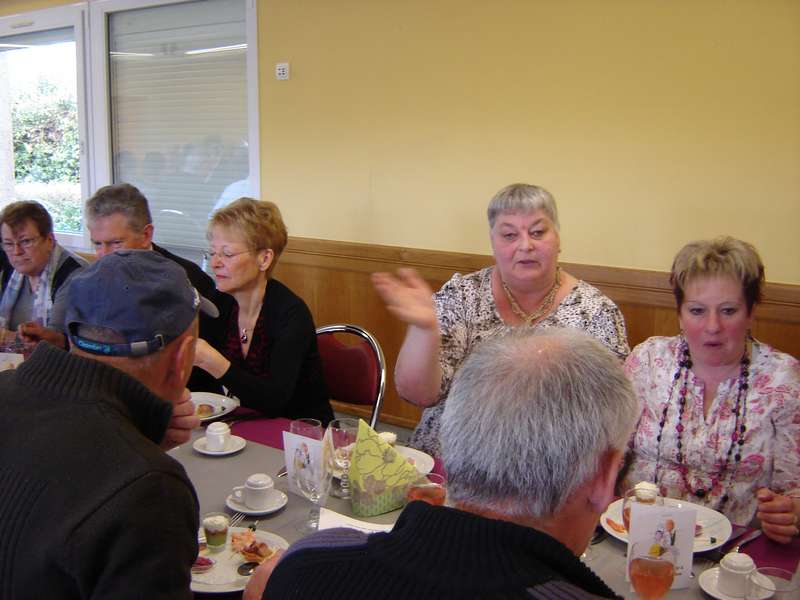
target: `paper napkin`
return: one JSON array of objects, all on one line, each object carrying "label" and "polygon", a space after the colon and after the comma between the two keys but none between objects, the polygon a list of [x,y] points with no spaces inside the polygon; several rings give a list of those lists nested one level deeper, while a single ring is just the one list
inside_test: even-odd
[{"label": "paper napkin", "polygon": [[389,512],[405,505],[407,487],[422,476],[416,468],[407,461],[391,446],[380,438],[376,432],[363,420],[359,420],[358,434],[351,457],[349,475],[352,497],[353,513],[358,516],[372,516]]}]

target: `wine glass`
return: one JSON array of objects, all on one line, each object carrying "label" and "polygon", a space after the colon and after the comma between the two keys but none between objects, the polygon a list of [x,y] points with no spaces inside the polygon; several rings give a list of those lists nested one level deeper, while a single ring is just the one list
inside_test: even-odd
[{"label": "wine glass", "polygon": [[675,552],[670,548],[666,548],[656,543],[638,542],[632,545],[630,553],[629,576],[632,584],[638,596],[644,600],[660,600],[668,591],[672,585],[675,573]]},{"label": "wine glass", "polygon": [[[319,525],[320,505],[326,497],[330,486],[331,472],[328,467],[323,445],[323,453],[310,452],[308,446],[301,442],[295,452],[293,468],[293,478],[298,490],[312,503],[312,508],[309,513],[308,518],[299,524],[299,530],[303,533],[310,533],[316,531]],[[295,420],[290,423],[290,432],[314,440],[322,440],[324,432],[320,420],[304,418]]]},{"label": "wine glass", "polygon": [[339,475],[339,487],[330,493],[334,496],[344,499],[351,499],[351,494],[349,480],[349,472],[351,456],[356,440],[358,432],[358,420],[350,418],[343,418],[331,421],[328,426],[328,434],[332,446],[331,451],[333,462],[334,473]]}]

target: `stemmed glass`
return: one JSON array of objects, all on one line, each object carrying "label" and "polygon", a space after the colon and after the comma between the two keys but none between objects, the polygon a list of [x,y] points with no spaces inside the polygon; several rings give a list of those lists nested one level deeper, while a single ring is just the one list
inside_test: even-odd
[{"label": "stemmed glass", "polygon": [[351,493],[349,479],[349,472],[351,456],[358,434],[358,420],[350,418],[342,418],[331,421],[328,426],[328,435],[332,446],[331,451],[333,462],[334,474],[339,475],[339,489],[334,488],[331,495],[344,499],[351,499]]},{"label": "stemmed glass", "polygon": [[654,543],[638,542],[632,545],[630,553],[629,576],[632,584],[638,596],[644,600],[660,600],[668,591],[672,585],[675,573],[675,554],[673,550]]},{"label": "stemmed glass", "polygon": [[[312,502],[312,508],[309,513],[308,518],[299,524],[299,530],[303,533],[311,533],[318,529],[321,504],[327,496],[331,479],[331,472],[327,464],[324,446],[321,455],[311,453],[305,444],[301,443],[298,447],[293,458],[293,474],[294,482],[301,493]],[[319,420],[305,418],[292,421],[289,428],[291,433],[315,440],[323,440],[324,430]]]}]

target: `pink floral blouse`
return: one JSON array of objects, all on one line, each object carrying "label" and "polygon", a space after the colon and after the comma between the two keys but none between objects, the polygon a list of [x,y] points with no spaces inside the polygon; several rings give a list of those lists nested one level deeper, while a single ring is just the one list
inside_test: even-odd
[{"label": "pink floral blouse", "polygon": [[[721,509],[735,524],[746,525],[754,518],[757,505],[754,492],[763,486],[779,493],[800,490],[800,361],[757,341],[753,342],[744,421],[746,430],[739,464],[735,462],[736,447],[725,465],[735,422],[733,410],[738,390],[738,373],[720,384],[706,420],[703,413],[704,384],[690,372],[683,423],[684,477],[676,461],[678,434],[678,398],[683,376],[670,394],[681,351],[682,337],[651,337],[634,349],[626,360],[625,369],[643,406],[643,411],[631,442],[634,456],[628,479],[631,484],[641,481],[657,482],[664,496],[683,499],[718,510],[723,495],[727,492],[728,499]],[[670,405],[659,443],[660,422],[667,401]],[[712,491],[699,499],[693,492],[699,489]]]}]

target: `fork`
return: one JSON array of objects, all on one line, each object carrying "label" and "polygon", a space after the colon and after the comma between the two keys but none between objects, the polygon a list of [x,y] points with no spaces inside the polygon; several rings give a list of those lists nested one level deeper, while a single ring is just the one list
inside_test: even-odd
[{"label": "fork", "polygon": [[229,525],[234,527],[239,525],[242,522],[246,515],[244,513],[240,512],[236,512],[231,518],[229,524]]}]

